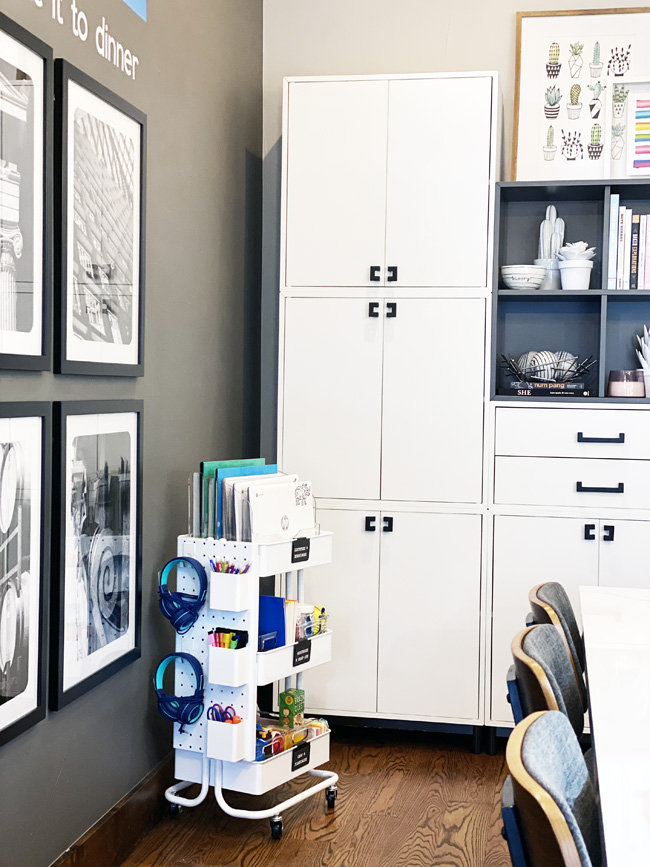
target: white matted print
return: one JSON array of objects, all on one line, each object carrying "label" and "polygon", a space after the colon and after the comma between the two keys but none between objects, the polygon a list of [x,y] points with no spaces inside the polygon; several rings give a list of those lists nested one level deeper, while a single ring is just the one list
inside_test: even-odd
[{"label": "white matted print", "polygon": [[645,8],[633,13],[588,11],[578,12],[518,13],[517,87],[513,147],[513,180],[557,180],[596,179],[626,176],[626,161],[620,157],[625,151],[628,134],[626,81],[650,79],[650,12]]},{"label": "white matted print", "polygon": [[2,30],[0,21],[0,341],[0,354],[31,356],[40,356],[43,352],[43,285],[44,281],[43,240],[45,221],[44,196],[44,103],[45,69],[44,59]]},{"label": "white matted print", "polygon": [[39,622],[42,602],[41,591],[42,484],[43,478],[42,453],[43,417],[1,417],[0,422],[0,733],[35,711],[39,705],[39,670],[42,652]]},{"label": "white matted print", "polygon": [[141,125],[76,82],[68,80],[67,140],[67,215],[66,356],[68,361],[136,365],[139,359],[140,239],[141,197]]},{"label": "white matted print", "polygon": [[627,150],[627,160],[626,171],[630,177],[650,175],[650,83],[645,85],[645,90],[631,86],[629,90],[627,111],[629,132]]},{"label": "white matted print", "polygon": [[137,516],[138,414],[126,413],[67,415],[64,443],[65,454],[64,463],[65,503],[63,597],[63,658],[62,691],[67,691],[126,655],[137,646],[138,636],[137,612],[138,608]]}]

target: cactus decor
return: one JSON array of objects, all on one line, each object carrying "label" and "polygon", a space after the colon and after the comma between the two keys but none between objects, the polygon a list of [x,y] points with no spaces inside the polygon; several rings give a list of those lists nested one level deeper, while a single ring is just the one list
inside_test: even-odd
[{"label": "cactus decor", "polygon": [[591,141],[588,147],[588,151],[589,159],[596,160],[600,158],[603,149],[603,145],[601,141],[602,129],[600,124],[594,124],[591,129]]},{"label": "cactus decor", "polygon": [[624,149],[624,141],[623,137],[625,130],[625,124],[617,124],[612,125],[611,132],[612,137],[611,144],[611,155],[613,160],[620,160]]},{"label": "cactus decor", "polygon": [[600,115],[602,109],[602,105],[600,97],[602,92],[606,89],[599,81],[594,85],[588,85],[588,89],[593,92],[593,96],[589,103],[590,114],[593,119],[597,119]]},{"label": "cactus decor", "polygon": [[579,78],[583,63],[582,52],[584,48],[584,44],[577,42],[570,45],[570,55],[568,63],[570,74],[572,78]]},{"label": "cactus decor", "polygon": [[623,85],[619,86],[615,84],[612,99],[613,116],[616,118],[621,118],[625,112],[626,102],[630,90],[625,90]]},{"label": "cactus decor", "polygon": [[576,119],[579,117],[582,105],[579,101],[581,90],[580,84],[572,84],[570,91],[570,102],[567,106],[567,111],[569,119]]},{"label": "cactus decor", "polygon": [[562,155],[569,161],[575,161],[579,155],[580,159],[584,159],[583,147],[581,141],[581,135],[579,131],[574,133],[570,132],[566,134],[563,129],[562,132],[563,144],[561,150]]},{"label": "cactus decor", "polygon": [[607,75],[613,74],[616,77],[620,77],[630,70],[630,66],[629,57],[631,49],[631,43],[625,51],[624,47],[611,49],[611,56],[607,66]]},{"label": "cactus decor", "polygon": [[543,149],[544,156],[544,160],[548,161],[552,161],[555,157],[556,152],[557,148],[554,144],[554,129],[552,125],[548,127],[547,134],[546,145]]},{"label": "cactus decor", "polygon": [[554,79],[558,77],[560,71],[561,65],[559,61],[560,48],[558,43],[554,42],[549,46],[549,59],[546,65],[546,69],[548,77]]},{"label": "cactus decor", "polygon": [[560,107],[561,91],[553,85],[546,89],[544,111],[546,119],[554,119],[558,117]]},{"label": "cactus decor", "polygon": [[593,61],[589,64],[591,78],[596,78],[600,77],[603,67],[600,57],[600,43],[596,41],[593,51]]}]

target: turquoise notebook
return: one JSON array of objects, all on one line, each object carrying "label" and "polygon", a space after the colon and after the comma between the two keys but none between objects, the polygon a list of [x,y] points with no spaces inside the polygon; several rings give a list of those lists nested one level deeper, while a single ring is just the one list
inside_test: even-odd
[{"label": "turquoise notebook", "polygon": [[216,478],[216,473],[219,468],[234,468],[254,466],[260,466],[265,464],[265,458],[258,458],[242,459],[218,461],[204,461],[200,463],[200,470],[202,477],[202,491],[200,524],[202,537],[215,536],[215,526],[209,527],[209,522],[208,518],[210,510],[209,505],[209,481]]}]

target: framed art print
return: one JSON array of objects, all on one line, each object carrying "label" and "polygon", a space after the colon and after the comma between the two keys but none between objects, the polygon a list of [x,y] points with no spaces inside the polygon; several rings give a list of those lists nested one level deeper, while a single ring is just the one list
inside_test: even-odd
[{"label": "framed art print", "polygon": [[52,643],[50,689],[50,706],[59,709],[140,657],[142,452],[142,401],[127,400],[68,402],[55,404],[55,446],[59,451],[55,466],[54,487],[58,513],[55,522],[52,559],[56,567],[52,583]]},{"label": "framed art print", "polygon": [[0,13],[0,368],[35,370],[50,369],[50,346],[52,194],[52,108],[53,102],[52,49]]},{"label": "framed art print", "polygon": [[628,177],[640,172],[628,170],[628,161],[624,157],[633,133],[634,119],[628,117],[629,82],[650,81],[650,6],[596,10],[517,12],[515,111],[513,135],[512,179],[526,181],[610,179]]},{"label": "framed art print", "polygon": [[29,728],[45,716],[45,682],[47,647],[44,632],[48,608],[51,409],[48,403],[0,403],[0,745]]},{"label": "framed art print", "polygon": [[56,191],[58,214],[55,229],[55,277],[57,293],[55,333],[55,372],[135,376],[143,375],[144,297],[144,246],[146,115],[65,61],[58,59],[55,63],[55,160],[58,169]]}]

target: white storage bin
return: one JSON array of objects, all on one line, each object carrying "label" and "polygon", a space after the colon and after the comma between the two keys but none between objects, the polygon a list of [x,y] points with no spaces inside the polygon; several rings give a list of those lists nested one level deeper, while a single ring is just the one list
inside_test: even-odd
[{"label": "white storage bin", "polygon": [[[262,794],[304,773],[329,761],[329,751],[330,733],[329,731],[314,739],[261,762],[243,762],[233,763],[223,762],[223,788],[255,795]],[[306,748],[308,747],[308,761],[304,761]]]},{"label": "white storage bin", "polygon": [[309,555],[307,559],[292,563],[292,553],[294,549],[294,540],[262,544],[259,545],[259,567],[258,571],[260,576],[274,575],[279,573],[295,571],[301,569],[331,562],[332,556],[332,542],[333,534],[329,532],[324,532],[309,538]]},{"label": "white storage bin", "polygon": [[258,579],[256,573],[250,571],[244,574],[210,573],[209,586],[209,608],[216,610],[235,611],[237,612],[247,610],[250,606],[253,597],[257,605],[257,593],[256,586]]},{"label": "white storage bin", "polygon": [[250,646],[235,650],[209,646],[208,674],[209,683],[237,687],[244,685],[249,679],[249,661],[252,650]]},{"label": "white storage bin", "polygon": [[[257,685],[264,685],[330,661],[331,657],[332,630],[329,630],[310,639],[271,650],[257,653]],[[309,661],[302,664],[294,665],[294,652],[300,653],[307,645],[309,649]]]},{"label": "white storage bin", "polygon": [[236,724],[230,724],[211,720],[207,720],[207,758],[218,759],[230,762],[236,762],[241,760],[245,757],[246,737],[246,726],[243,722]]}]

